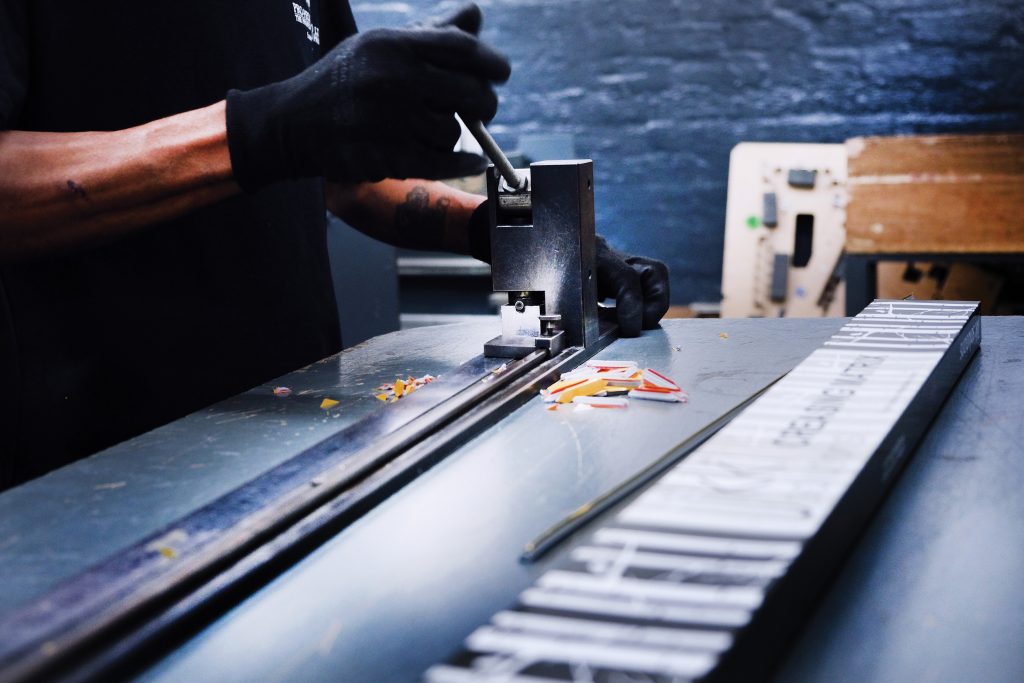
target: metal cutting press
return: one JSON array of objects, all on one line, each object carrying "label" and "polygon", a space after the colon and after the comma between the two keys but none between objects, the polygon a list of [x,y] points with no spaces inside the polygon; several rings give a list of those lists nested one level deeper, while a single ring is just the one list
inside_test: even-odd
[{"label": "metal cutting press", "polygon": [[521,358],[538,349],[547,349],[554,355],[567,346],[587,347],[597,342],[599,335],[598,309],[596,292],[593,163],[589,160],[546,161],[532,164],[529,169],[514,169],[480,122],[467,122],[468,126],[494,164],[487,171],[487,186],[490,210],[491,264],[494,291],[508,292],[508,304],[501,306],[501,335],[485,343],[485,356]]}]

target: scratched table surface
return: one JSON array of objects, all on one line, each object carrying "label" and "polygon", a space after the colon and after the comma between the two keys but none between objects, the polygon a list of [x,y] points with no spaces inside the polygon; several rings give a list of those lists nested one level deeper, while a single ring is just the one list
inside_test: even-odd
[{"label": "scratched table surface", "polygon": [[[144,680],[415,680],[425,667],[446,657],[471,630],[514,599],[552,560],[528,567],[516,561],[523,544],[564,514],[625,478],[801,360],[842,325],[840,320],[674,320],[636,340],[617,340],[602,357],[636,359],[677,379],[692,395],[688,406],[633,403],[627,411],[547,411],[535,400],[471,442],[141,674]],[[1024,432],[1019,399],[1024,389],[1024,318],[984,319],[982,351],[968,369],[893,492],[867,530],[778,672],[777,681],[858,680],[1024,680],[1024,595],[1018,578],[1024,571],[1024,469],[1020,445]],[[205,429],[204,412],[163,429],[171,448],[112,450],[0,497],[0,563],[8,582],[0,609],[32,595],[288,457],[276,446],[288,439],[295,452],[358,416],[329,417],[308,409],[307,423],[290,416],[284,426],[258,416]],[[320,379],[282,379],[317,408],[322,397],[340,398],[352,413],[380,408],[370,403],[356,408],[363,388],[398,374],[438,373],[477,353],[494,326],[457,326],[399,333],[305,370]],[[244,414],[250,393],[211,409],[235,418]],[[231,443],[259,443],[262,438],[273,441],[262,461],[250,463],[249,449]],[[325,430],[301,440],[302,429],[284,430],[295,423]],[[195,453],[194,460],[176,462],[177,453]],[[25,579],[17,574],[33,570],[43,577]],[[108,456],[113,460],[97,473],[92,470]]]},{"label": "scratched table surface", "polygon": [[[496,319],[450,326],[442,333],[423,328],[383,335],[109,449],[0,495],[0,575],[4,576],[4,590],[0,591],[0,615],[18,606],[114,552],[128,546],[223,495],[376,410],[390,408],[375,398],[375,388],[400,376],[444,375],[481,352],[483,343],[494,335],[499,323]],[[272,391],[280,385],[292,389],[291,396],[278,397]],[[319,406],[326,397],[340,402],[326,411]]]},{"label": "scratched table surface", "polygon": [[537,397],[466,445],[185,644],[144,676],[145,680],[176,681],[193,679],[294,681],[298,680],[393,681],[415,680],[426,667],[448,656],[468,632],[506,605],[548,565],[545,561],[529,567],[517,561],[524,544],[573,510],[622,481],[796,365],[842,325],[834,320],[673,320],[639,338],[617,340],[597,357],[634,360],[676,379],[691,395],[686,405],[633,401],[625,411],[559,409],[552,413]]},{"label": "scratched table surface", "polygon": [[[635,340],[620,340],[602,353],[603,357],[634,358],[673,375],[692,393],[690,405],[631,405],[627,411],[547,412],[536,400],[470,443],[188,641],[141,676],[146,681],[214,680],[231,681],[414,681],[426,666],[447,657],[471,630],[514,599],[554,558],[527,567],[516,560],[523,543],[556,519],[645,464],[700,423],[796,363],[838,328],[835,320],[668,321],[663,329]],[[1024,430],[1019,397],[1024,394],[1024,318],[984,319],[982,351],[967,370],[901,478],[775,674],[778,681],[1024,681],[1024,591],[1019,587],[1024,568]]]}]

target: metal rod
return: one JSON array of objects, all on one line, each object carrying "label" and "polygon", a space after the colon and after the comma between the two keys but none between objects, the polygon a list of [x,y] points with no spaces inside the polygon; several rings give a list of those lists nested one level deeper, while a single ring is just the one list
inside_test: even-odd
[{"label": "metal rod", "polygon": [[526,185],[526,178],[517,174],[513,166],[480,120],[468,119],[463,122],[474,136],[487,156],[493,163],[510,188],[516,191],[524,190]]}]

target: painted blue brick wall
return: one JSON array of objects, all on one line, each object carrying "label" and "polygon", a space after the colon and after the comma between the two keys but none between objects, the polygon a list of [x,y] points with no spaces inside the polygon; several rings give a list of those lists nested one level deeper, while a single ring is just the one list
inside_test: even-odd
[{"label": "painted blue brick wall", "polygon": [[[579,155],[595,159],[598,230],[619,248],[658,256],[671,265],[674,303],[719,300],[729,150],[740,140],[837,142],[856,135],[1024,130],[1024,0],[479,0],[485,15],[484,37],[512,57],[513,77],[501,91],[502,106],[491,128],[501,144],[512,148],[522,132],[573,132]],[[352,2],[361,29],[402,24],[449,11],[460,3],[413,0],[402,2]]]}]

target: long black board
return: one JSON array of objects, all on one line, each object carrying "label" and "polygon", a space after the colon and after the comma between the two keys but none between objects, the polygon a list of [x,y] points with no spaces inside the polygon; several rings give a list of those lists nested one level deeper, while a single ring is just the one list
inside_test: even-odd
[{"label": "long black board", "polygon": [[520,596],[519,601],[467,636],[462,652],[424,674],[430,683],[583,681],[628,680],[659,682],[702,680],[758,680],[765,677],[782,645],[788,640],[905,463],[962,372],[980,346],[980,323],[975,302],[875,301],[707,443],[608,518]]}]

